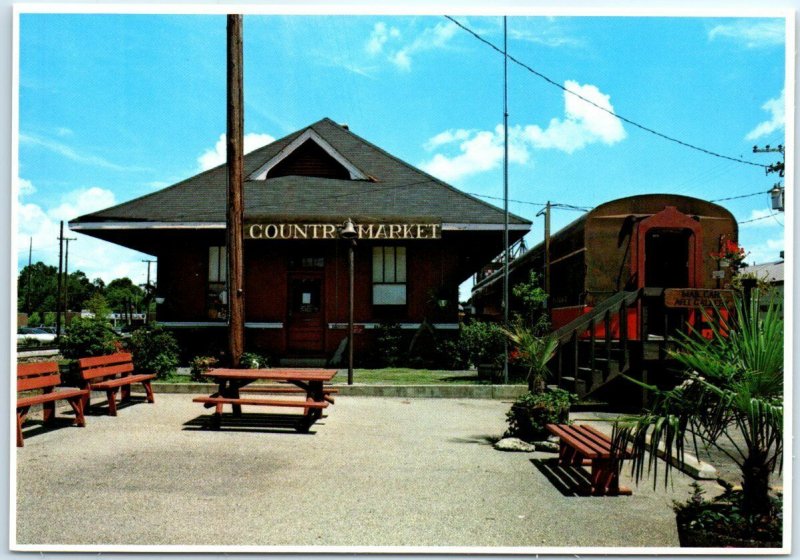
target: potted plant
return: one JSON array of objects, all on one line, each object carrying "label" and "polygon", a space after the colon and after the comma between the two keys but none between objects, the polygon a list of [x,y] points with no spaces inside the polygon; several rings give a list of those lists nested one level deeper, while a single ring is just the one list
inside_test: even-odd
[{"label": "potted plant", "polygon": [[[766,311],[760,313],[758,291],[754,289],[753,296],[746,306],[738,295],[727,321],[712,322],[712,339],[708,340],[694,330],[680,337],[677,348],[669,354],[686,368],[684,383],[671,390],[661,391],[654,387],[648,387],[656,396],[652,409],[632,421],[618,422],[615,426],[615,440],[620,449],[624,441],[632,446],[631,470],[637,482],[642,478],[645,464],[656,482],[659,471],[655,467],[659,445],[682,464],[687,438],[693,439],[695,453],[699,452],[699,442],[706,448],[713,447],[728,456],[739,467],[742,479],[740,492],[730,489],[718,500],[701,500],[697,495],[675,508],[680,529],[704,534],[704,541],[683,540],[683,546],[724,546],[725,538],[736,534],[738,546],[781,546],[780,497],[770,495],[769,475],[781,466],[783,455],[783,323],[777,298],[770,298]],[[663,471],[665,485],[670,475],[671,465],[668,461]],[[759,527],[771,527],[775,531],[765,532]]]}]

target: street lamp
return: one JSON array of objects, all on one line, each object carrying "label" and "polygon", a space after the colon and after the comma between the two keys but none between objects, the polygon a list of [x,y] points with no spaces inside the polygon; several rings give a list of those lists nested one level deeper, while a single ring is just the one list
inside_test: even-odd
[{"label": "street lamp", "polygon": [[349,241],[348,259],[349,273],[349,294],[348,303],[349,307],[348,318],[348,386],[353,384],[354,326],[354,250],[356,243],[356,239],[358,235],[352,220],[349,217],[344,223],[340,232],[340,237]]}]

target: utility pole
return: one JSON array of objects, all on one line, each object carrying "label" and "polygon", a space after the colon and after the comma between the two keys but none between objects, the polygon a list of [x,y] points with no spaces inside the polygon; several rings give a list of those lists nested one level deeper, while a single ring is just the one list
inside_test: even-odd
[{"label": "utility pole", "polygon": [[[504,230],[503,291],[503,314],[504,328],[509,329],[509,220],[508,177],[508,96],[507,69],[508,65],[507,46],[507,17],[503,16],[504,42],[504,78],[503,101],[504,145],[503,179],[504,189]],[[508,340],[504,336],[504,358],[503,377],[505,385],[509,382],[508,359]]]},{"label": "utility pole", "polygon": [[547,201],[545,208],[536,214],[537,217],[544,214],[544,288],[547,295],[547,307],[549,312],[551,305],[550,294],[551,285],[550,287],[550,240],[551,236],[550,233],[551,205],[550,201]]},{"label": "utility pole", "polygon": [[228,181],[227,221],[229,280],[229,357],[232,367],[238,367],[244,347],[243,216],[243,70],[242,37],[243,15],[229,14],[227,18],[227,159]]},{"label": "utility pole", "polygon": [[150,303],[153,292],[151,288],[150,279],[150,265],[158,260],[144,259],[141,262],[147,263],[147,278],[145,288],[145,293],[144,302],[145,306],[144,313],[144,323],[147,324],[149,323],[149,313]]},{"label": "utility pole", "polygon": [[[784,146],[779,144],[776,148],[766,144],[765,148],[753,147],[753,153],[781,153],[782,160],[770,165],[765,168],[766,174],[774,173],[778,173],[781,178],[784,178],[785,162],[785,151]],[[772,186],[774,187],[768,192],[771,196],[772,209],[784,212],[784,186],[780,181]]]},{"label": "utility pole", "polygon": [[69,246],[69,242],[77,239],[75,238],[64,238],[64,241],[66,241],[66,245],[64,267],[64,302],[65,324],[66,322],[68,311],[68,266]]},{"label": "utility pole", "polygon": [[62,270],[63,256],[63,243],[64,239],[63,234],[63,229],[64,225],[63,220],[60,223],[60,233],[58,238],[59,242],[59,260],[57,282],[56,307],[56,340],[60,339],[61,333],[61,310],[62,280],[62,276],[63,268]]},{"label": "utility pole", "polygon": [[29,248],[28,273],[26,291],[26,303],[25,305],[27,314],[30,315],[31,313],[31,305],[30,296],[31,286],[32,268],[31,270],[32,262],[32,237],[30,237]]}]

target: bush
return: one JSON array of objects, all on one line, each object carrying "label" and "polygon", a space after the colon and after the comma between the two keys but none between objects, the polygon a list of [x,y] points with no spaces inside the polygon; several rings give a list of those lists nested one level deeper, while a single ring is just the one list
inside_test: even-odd
[{"label": "bush", "polygon": [[120,341],[118,337],[109,324],[102,320],[90,318],[74,318],[66,328],[64,335],[59,339],[59,349],[64,358],[73,359],[111,354],[115,352]]},{"label": "bush", "polygon": [[403,364],[406,357],[402,349],[403,336],[399,325],[395,323],[381,323],[377,329],[375,358],[377,363],[380,367],[395,367]]},{"label": "bush", "polygon": [[190,377],[193,382],[204,382],[209,380],[202,374],[218,365],[218,361],[216,358],[207,356],[197,356],[191,361],[190,368]]},{"label": "bush", "polygon": [[484,364],[500,365],[504,357],[506,335],[500,325],[493,323],[474,321],[462,327],[459,340],[462,350],[468,357],[469,362],[476,366]]},{"label": "bush", "polygon": [[436,348],[437,356],[437,367],[443,369],[458,370],[462,370],[469,367],[469,356],[459,340],[444,339],[439,341]]},{"label": "bush", "polygon": [[129,344],[133,355],[133,362],[136,370],[156,373],[158,378],[164,378],[176,371],[178,363],[178,345],[173,335],[162,327],[155,324],[142,326],[132,333]]},{"label": "bush", "polygon": [[509,427],[504,437],[515,437],[527,442],[539,441],[547,437],[548,433],[545,426],[549,423],[568,423],[570,406],[577,401],[577,396],[562,389],[554,389],[539,393],[527,393],[518,398],[513,404],[506,416]]},{"label": "bush", "polygon": [[246,352],[241,355],[240,362],[241,367],[248,369],[256,369],[268,367],[269,361],[268,357],[256,353]]}]

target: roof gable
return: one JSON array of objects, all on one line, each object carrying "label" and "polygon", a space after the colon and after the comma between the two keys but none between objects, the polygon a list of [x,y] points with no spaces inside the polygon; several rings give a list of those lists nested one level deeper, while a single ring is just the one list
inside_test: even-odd
[{"label": "roof gable", "polygon": [[[292,167],[285,165],[293,159],[308,159],[308,152],[314,152],[308,149],[308,143],[312,142],[322,149],[324,153],[331,158],[346,171],[351,180],[366,180],[368,176],[364,173],[317,133],[314,129],[308,128],[287,145],[279,152],[247,177],[248,180],[263,180],[277,175],[269,173],[283,167]],[[330,175],[310,174],[306,176],[321,176],[326,177]],[[302,164],[294,167],[308,168],[310,166]],[[288,174],[283,172],[280,176]]]}]

